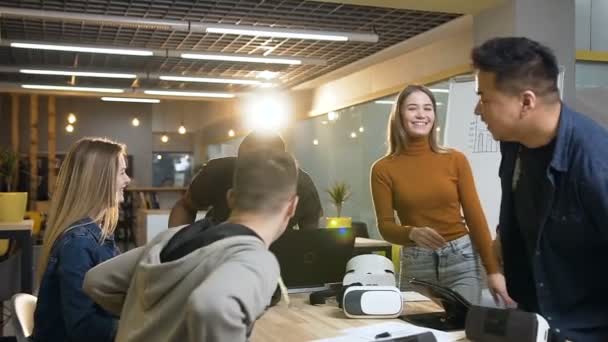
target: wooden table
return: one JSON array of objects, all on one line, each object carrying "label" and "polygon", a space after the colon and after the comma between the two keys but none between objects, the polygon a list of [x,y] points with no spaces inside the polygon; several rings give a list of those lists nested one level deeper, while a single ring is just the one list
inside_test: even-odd
[{"label": "wooden table", "polygon": [[383,240],[378,240],[360,237],[356,237],[355,241],[354,250],[354,255],[367,254],[372,253],[378,251],[384,252],[386,257],[392,260],[392,244]]},{"label": "wooden table", "polygon": [[33,253],[32,236],[31,236],[33,225],[33,220],[25,220],[20,222],[0,222],[0,239],[14,239],[21,247],[22,252],[21,259],[21,292],[32,294],[33,288]]},{"label": "wooden table", "polygon": [[[341,330],[349,328],[356,327],[390,321],[403,322],[399,319],[353,319],[347,318],[334,300],[328,300],[327,304],[315,306],[308,304],[308,293],[291,294],[289,308],[283,300],[277,305],[271,308],[256,322],[251,339],[254,342],[281,342],[288,341],[293,342],[314,340],[342,335]],[[426,302],[409,302],[405,304],[404,314],[410,314],[443,311],[440,307],[431,301]]]}]

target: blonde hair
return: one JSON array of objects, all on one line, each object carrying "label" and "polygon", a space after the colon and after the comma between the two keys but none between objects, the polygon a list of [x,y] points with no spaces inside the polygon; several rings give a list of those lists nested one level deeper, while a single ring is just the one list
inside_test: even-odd
[{"label": "blonde hair", "polygon": [[119,170],[119,156],[125,154],[125,146],[104,138],[83,138],[74,144],[70,149],[60,168],[54,193],[51,200],[47,225],[37,275],[40,282],[46,269],[53,245],[72,224],[84,218],[90,218],[101,226],[101,242],[115,231],[118,219],[117,177]]},{"label": "blonde hair", "polygon": [[388,147],[387,156],[396,156],[406,149],[408,144],[409,138],[404,127],[403,119],[401,114],[403,110],[406,99],[412,94],[416,92],[421,92],[427,95],[431,100],[435,117],[431,130],[428,136],[429,143],[432,151],[436,153],[445,153],[449,151],[438,144],[436,134],[435,132],[437,123],[436,114],[436,100],[432,92],[426,87],[419,85],[410,85],[400,92],[394,105],[389,119],[388,128]]}]

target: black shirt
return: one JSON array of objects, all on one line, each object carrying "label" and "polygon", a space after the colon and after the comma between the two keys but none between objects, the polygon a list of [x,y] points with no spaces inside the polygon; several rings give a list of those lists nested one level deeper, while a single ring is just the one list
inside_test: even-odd
[{"label": "black shirt", "polygon": [[[186,195],[193,207],[198,210],[208,210],[206,217],[212,219],[215,223],[224,222],[228,217],[230,213],[227,201],[226,195],[228,191],[232,186],[234,172],[236,165],[236,157],[225,157],[211,160],[195,175],[190,185]],[[301,229],[314,229],[318,228],[319,219],[323,214],[322,208],[317,190],[309,175],[299,168],[297,188],[297,193],[299,200],[294,217],[289,221],[288,228],[293,228],[296,224]]]},{"label": "black shirt", "polygon": [[547,209],[545,200],[547,191],[549,191],[551,185],[547,177],[547,169],[553,154],[554,148],[554,143],[539,148],[531,149],[521,146],[515,168],[513,182],[515,215],[517,220],[526,244],[528,255],[531,255],[535,249],[539,231],[541,226],[541,219]]}]

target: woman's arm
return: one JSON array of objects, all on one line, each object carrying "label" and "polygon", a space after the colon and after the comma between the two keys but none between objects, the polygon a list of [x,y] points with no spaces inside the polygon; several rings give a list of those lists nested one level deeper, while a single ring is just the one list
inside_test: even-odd
[{"label": "woman's arm", "polygon": [[412,227],[399,225],[395,222],[393,202],[393,192],[392,183],[389,176],[385,172],[384,167],[377,162],[372,168],[371,173],[371,188],[373,201],[379,230],[382,236],[386,241],[397,244],[404,245],[412,243],[409,237]]},{"label": "woman's arm", "polygon": [[105,342],[113,341],[117,327],[117,320],[107,312],[93,302],[84,292],[82,288],[85,275],[97,262],[94,250],[101,247],[95,240],[84,237],[76,237],[62,246],[59,255],[59,267],[58,271],[61,302],[61,309],[66,331],[72,341]]},{"label": "woman's arm", "polygon": [[476,189],[474,180],[470,166],[467,159],[461,152],[455,151],[458,171],[458,192],[466,223],[469,229],[471,239],[477,251],[480,255],[484,266],[488,274],[497,273],[499,270],[497,260],[493,253],[492,244],[488,226]]},{"label": "woman's arm", "polygon": [[510,297],[506,288],[505,278],[500,272],[498,261],[494,253],[492,242],[490,237],[489,228],[478,197],[471,168],[465,156],[459,152],[455,152],[457,156],[458,172],[458,191],[466,223],[469,229],[471,240],[480,256],[486,270],[489,289],[497,305],[501,299],[509,308],[517,304]]}]

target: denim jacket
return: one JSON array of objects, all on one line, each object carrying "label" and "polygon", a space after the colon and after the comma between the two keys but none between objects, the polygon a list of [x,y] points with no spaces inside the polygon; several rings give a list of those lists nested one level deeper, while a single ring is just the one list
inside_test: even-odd
[{"label": "denim jacket", "polygon": [[101,242],[101,228],[92,219],[87,218],[76,222],[54,243],[40,286],[34,320],[34,341],[50,341],[55,342],[66,341],[106,342],[113,341],[117,326],[117,320],[90,299],[82,290],[83,281],[87,271],[93,267],[117,255],[118,251],[112,236]]},{"label": "denim jacket", "polygon": [[501,143],[502,160],[499,173],[502,186],[502,196],[499,226],[508,291],[521,308],[539,313],[547,319],[558,340],[585,341],[593,342],[608,341],[608,286],[605,280],[605,268],[608,263],[608,131],[590,119],[562,105],[558,131],[553,155],[546,171],[546,176],[551,186],[542,196],[546,210],[541,215],[541,224],[537,240],[531,242],[535,247],[531,255],[527,252],[525,236],[520,230],[514,211],[512,181],[519,147],[518,143]]}]

